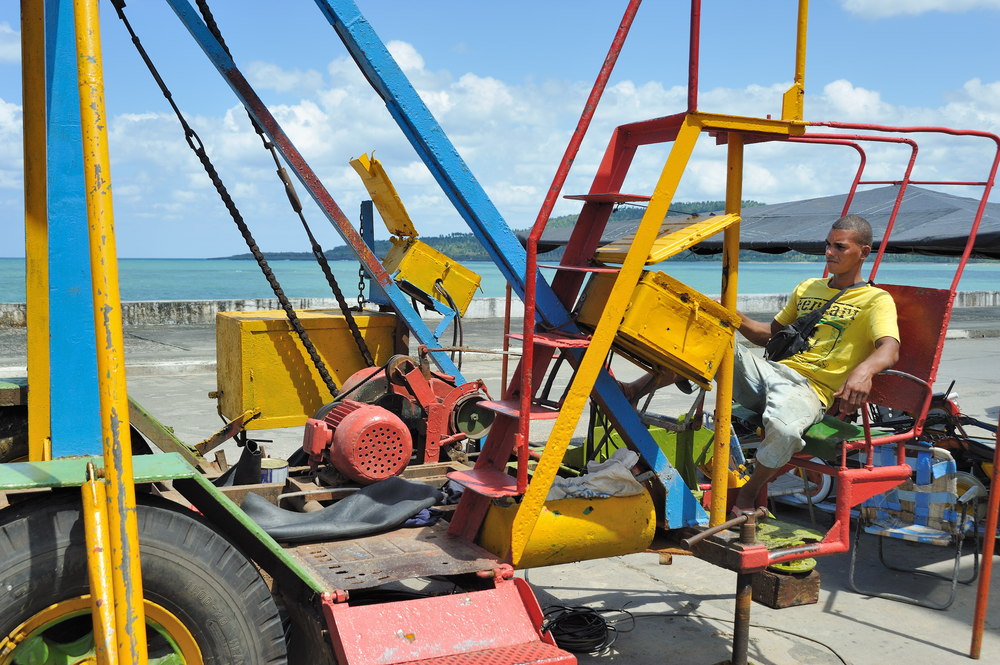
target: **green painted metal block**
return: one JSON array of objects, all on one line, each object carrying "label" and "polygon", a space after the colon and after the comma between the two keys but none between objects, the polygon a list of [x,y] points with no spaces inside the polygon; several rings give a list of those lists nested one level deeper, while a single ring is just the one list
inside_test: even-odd
[{"label": "green painted metal block", "polygon": [[[92,462],[99,470],[104,467],[103,457],[89,456],[62,458],[39,462],[21,462],[0,465],[0,490],[33,489],[82,486],[85,481],[87,464]],[[181,456],[175,453],[166,453],[157,455],[141,455],[133,458],[133,475],[136,483],[167,481],[195,476],[196,472]]]}]

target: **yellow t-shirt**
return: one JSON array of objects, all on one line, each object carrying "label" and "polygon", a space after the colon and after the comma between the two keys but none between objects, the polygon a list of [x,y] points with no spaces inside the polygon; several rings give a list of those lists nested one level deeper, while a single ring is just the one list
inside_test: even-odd
[{"label": "yellow t-shirt", "polygon": [[[841,386],[851,371],[874,351],[874,342],[883,337],[899,339],[895,303],[888,292],[870,285],[866,285],[848,290],[829,307],[820,320],[810,338],[810,348],[780,362],[806,377],[826,408],[832,404],[834,394]],[[785,306],[774,318],[784,326],[822,306],[840,290],[828,287],[826,278],[806,279],[796,287]]]}]

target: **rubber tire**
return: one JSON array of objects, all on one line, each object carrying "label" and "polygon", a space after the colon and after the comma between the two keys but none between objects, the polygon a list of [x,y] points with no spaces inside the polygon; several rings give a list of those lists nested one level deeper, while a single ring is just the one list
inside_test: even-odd
[{"label": "rubber tire", "polygon": [[[814,478],[818,481],[816,489],[812,497],[812,501],[814,505],[824,501],[834,494],[835,481],[832,475],[821,474],[817,472],[809,472],[806,478]],[[799,506],[808,506],[808,501],[805,492],[800,492],[775,498],[784,503]],[[818,464],[830,465],[825,461],[818,457],[814,457],[809,460]],[[801,476],[798,475],[798,469],[794,469],[786,473],[793,475],[801,481]]]},{"label": "rubber tire", "polygon": [[[0,407],[0,463],[27,461],[29,453],[28,432],[28,418],[26,406]],[[148,442],[138,429],[133,426],[130,428],[132,449],[133,454],[153,454]]]},{"label": "rubber tire", "polygon": [[27,406],[8,406],[0,408],[0,463],[10,462],[27,459],[28,453],[28,435]]},{"label": "rubber tire", "polygon": [[[189,630],[200,647],[205,665],[283,665],[287,663],[283,631],[276,604],[257,570],[235,546],[190,511],[154,497],[143,497],[144,503],[137,506],[144,597],[168,609]],[[6,509],[0,516],[0,632],[3,636],[50,604],[89,593],[81,506],[78,492],[68,492],[63,495],[29,500]]]}]

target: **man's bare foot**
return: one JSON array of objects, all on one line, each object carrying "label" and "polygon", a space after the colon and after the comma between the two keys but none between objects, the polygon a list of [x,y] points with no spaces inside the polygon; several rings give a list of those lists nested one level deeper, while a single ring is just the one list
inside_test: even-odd
[{"label": "man's bare foot", "polygon": [[730,520],[763,510],[765,515],[769,514],[766,510],[766,506],[761,506],[753,508],[740,508],[733,506],[729,513],[728,519]]},{"label": "man's bare foot", "polygon": [[732,519],[756,511],[758,507],[739,507],[735,505],[730,509],[729,515],[730,519]]},{"label": "man's bare foot", "polygon": [[670,384],[675,383],[682,379],[678,374],[671,372],[662,372],[660,373],[647,373],[635,380],[630,382],[620,382],[620,387],[626,398],[631,402],[639,399],[644,396]]}]

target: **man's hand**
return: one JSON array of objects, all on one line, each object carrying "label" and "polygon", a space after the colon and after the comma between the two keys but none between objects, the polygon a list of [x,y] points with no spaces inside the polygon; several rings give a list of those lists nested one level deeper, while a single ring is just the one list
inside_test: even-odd
[{"label": "man's hand", "polygon": [[876,341],[874,351],[852,371],[840,389],[834,393],[833,397],[838,401],[838,416],[849,415],[857,411],[868,398],[871,390],[872,378],[875,374],[891,367],[897,362],[899,355],[899,342],[891,337],[883,337]]},{"label": "man's hand", "polygon": [[839,390],[835,392],[833,396],[837,401],[837,417],[843,417],[855,413],[867,399],[871,389],[872,375],[866,371],[858,371],[863,368],[859,365],[848,377]]}]

